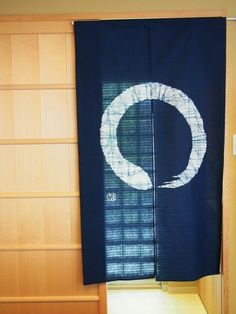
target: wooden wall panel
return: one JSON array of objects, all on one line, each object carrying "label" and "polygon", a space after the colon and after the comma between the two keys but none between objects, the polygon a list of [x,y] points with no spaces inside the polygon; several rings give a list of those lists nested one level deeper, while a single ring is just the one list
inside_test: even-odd
[{"label": "wooden wall panel", "polygon": [[34,199],[31,198],[27,199],[0,199],[0,251],[9,248],[27,248],[27,246],[44,247],[55,247],[77,245],[77,248],[81,243],[79,206],[80,206],[78,198],[58,198],[44,199],[36,198]]},{"label": "wooden wall panel", "polygon": [[67,52],[66,50],[67,64],[67,83],[75,84],[75,60],[74,56],[75,52],[74,35],[75,34],[66,34],[66,46]]},{"label": "wooden wall panel", "polygon": [[222,286],[222,276],[220,275],[216,275],[212,276],[208,276],[203,278],[199,280],[199,294],[206,309],[208,314],[225,314],[222,310],[222,300],[221,296],[222,290],[221,292]]},{"label": "wooden wall panel", "polygon": [[56,302],[48,303],[44,302],[36,303],[30,302],[32,303],[4,303],[0,304],[0,313],[3,314],[97,314],[99,310],[98,302],[62,302],[58,303]]},{"label": "wooden wall panel", "polygon": [[81,250],[70,251],[53,250],[51,251],[20,251],[16,252],[8,251],[1,252],[0,257],[0,263],[1,267],[0,272],[0,302],[7,297],[19,297],[56,296],[98,296],[98,289],[97,285],[84,286],[82,283],[82,271]]},{"label": "wooden wall panel", "polygon": [[32,138],[33,134],[35,138],[41,138],[41,120],[40,95],[40,91],[32,90],[29,91],[19,90],[16,91],[7,92],[12,94],[12,104],[4,103],[5,107],[12,105],[13,109],[12,111],[13,117],[9,117],[9,125],[12,120],[13,126],[14,134],[12,138],[18,137],[16,138]]},{"label": "wooden wall panel", "polygon": [[[41,120],[42,138],[76,138],[77,134],[76,113],[75,92],[72,90],[44,90],[40,92],[41,100]],[[53,128],[51,127],[53,123]]]},{"label": "wooden wall panel", "polygon": [[76,110],[75,91],[70,89],[67,90],[63,89],[52,90],[15,90],[11,91],[7,90],[0,90],[0,139],[22,139],[53,138],[71,138],[76,139],[77,133]]},{"label": "wooden wall panel", "polygon": [[49,83],[53,84],[58,83],[66,83],[67,74],[67,70],[66,43],[66,34],[39,34],[39,47],[40,69],[40,83],[49,84]]},{"label": "wooden wall panel", "polygon": [[11,45],[12,67],[12,84],[36,84],[39,80],[39,62],[38,35],[11,35]]},{"label": "wooden wall panel", "polygon": [[0,72],[0,84],[10,84],[11,82],[11,73],[12,69],[11,60],[11,36],[9,35],[0,35],[0,48],[1,46],[0,53],[0,67],[1,71]]},{"label": "wooden wall panel", "polygon": [[54,22],[14,22],[0,23],[0,175],[0,314],[75,314],[106,314],[106,285],[83,285],[80,217],[79,185],[75,87],[75,72],[74,39],[70,22],[58,21]]},{"label": "wooden wall panel", "polygon": [[4,70],[0,77],[0,84],[21,84],[56,84],[75,83],[75,73],[74,66],[75,62],[74,57],[74,47],[73,34],[56,34],[52,33],[46,34],[7,34],[9,35],[1,34],[1,28],[0,31],[0,42],[1,46],[0,59],[0,67]]},{"label": "wooden wall panel", "polygon": [[10,21],[11,17],[4,22],[1,15],[0,30],[0,34],[58,34],[73,33],[73,28],[71,22],[72,18],[69,22],[68,18],[67,21],[62,17],[61,19],[43,18],[39,20],[36,15],[32,16],[28,16],[28,21],[26,20],[26,16],[16,21]]},{"label": "wooden wall panel", "polygon": [[65,191],[78,191],[78,162],[77,145],[73,145],[59,144],[55,145],[27,145],[9,146],[11,145],[0,146],[0,154],[1,158],[0,169],[0,193],[5,192],[14,192],[35,191],[42,192]]},{"label": "wooden wall panel", "polygon": [[[7,91],[0,91],[0,138],[13,138],[14,136],[14,120],[13,101],[13,95],[11,92]],[[3,72],[1,71],[0,71],[1,74]],[[0,48],[0,52],[1,54],[1,50]],[[2,68],[1,66],[0,64],[0,68]],[[1,42],[1,37],[0,40]]]}]

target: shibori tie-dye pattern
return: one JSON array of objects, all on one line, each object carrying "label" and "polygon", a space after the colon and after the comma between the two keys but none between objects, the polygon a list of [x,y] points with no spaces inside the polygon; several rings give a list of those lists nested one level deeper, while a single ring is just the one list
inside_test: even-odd
[{"label": "shibori tie-dye pattern", "polygon": [[163,84],[150,82],[148,83],[136,85],[129,88],[116,97],[105,111],[103,115],[100,132],[101,136],[101,144],[104,155],[107,162],[117,176],[131,187],[142,190],[149,190],[153,185],[147,173],[143,169],[124,158],[120,152],[117,141],[117,129],[120,120],[131,106],[139,102],[146,100],[161,100],[173,106],[183,115],[191,130],[192,138],[192,149],[187,167],[182,173],[174,177],[174,180],[170,182],[165,182],[159,187],[166,188],[176,188],[186,184],[196,175],[206,153],[207,143],[202,119],[198,111],[193,102],[189,97],[179,90]]},{"label": "shibori tie-dye pattern", "polygon": [[[106,264],[107,278],[122,277],[128,279],[135,275],[140,277],[154,273],[153,264],[155,250],[152,239],[156,237],[153,222],[154,216],[154,192],[153,185],[155,165],[151,164],[155,158],[149,160],[150,169],[146,171],[137,163],[131,162],[133,156],[124,157],[119,148],[119,141],[125,156],[132,146],[133,148],[133,155],[142,156],[142,136],[145,141],[151,157],[155,152],[153,141],[153,120],[151,110],[151,100],[159,100],[177,109],[183,116],[191,131],[192,141],[192,147],[186,168],[170,182],[165,182],[157,188],[176,188],[188,184],[197,173],[202,163],[207,147],[206,135],[202,119],[199,112],[191,99],[180,90],[155,82],[150,82],[131,86],[127,88],[112,100],[110,104],[105,105],[105,110],[101,120],[100,137],[101,145],[107,165],[104,165],[105,173],[105,203],[106,223],[105,227],[107,266]],[[118,132],[120,121],[122,126],[125,121],[129,124],[129,128],[133,127],[133,132],[138,132],[138,136],[134,133],[130,134],[126,125],[126,132],[119,138],[120,132]],[[114,89],[115,83],[112,87],[104,84],[104,103],[107,103],[109,90]],[[145,221],[139,218],[141,208],[144,212],[146,217],[150,217],[150,221]],[[121,181],[127,184],[126,191],[117,187],[122,186]],[[130,108],[134,108],[133,122],[130,118]],[[145,129],[140,123],[140,119],[145,119]],[[150,190],[150,195],[141,192]],[[156,101],[154,106],[159,105]],[[140,197],[145,201],[140,201]],[[129,141],[129,147],[126,146]],[[148,197],[150,200],[148,205]]]},{"label": "shibori tie-dye pattern", "polygon": [[[120,106],[116,106],[111,110],[111,103],[113,103],[114,93],[123,95],[122,91],[129,90],[133,84],[130,82],[120,84],[112,83],[103,84],[103,95],[104,113],[102,121],[101,132],[101,143],[105,152],[109,154],[107,162],[104,159],[104,175],[105,229],[106,251],[106,275],[108,280],[121,279],[125,279],[153,277],[155,272],[154,263],[155,248],[153,242],[155,232],[153,223],[154,219],[154,190],[152,184],[154,179],[153,174],[153,144],[152,111],[151,101],[143,98],[140,102],[134,101],[133,105],[128,107],[129,101]],[[132,184],[128,184],[122,178],[126,178]],[[146,176],[146,182],[143,181],[143,176]],[[114,168],[118,172],[115,175]],[[109,93],[112,89],[113,93]]]}]

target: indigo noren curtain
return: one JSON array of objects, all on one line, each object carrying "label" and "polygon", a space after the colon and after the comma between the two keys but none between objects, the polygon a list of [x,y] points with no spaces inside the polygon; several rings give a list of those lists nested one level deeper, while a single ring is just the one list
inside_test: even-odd
[{"label": "indigo noren curtain", "polygon": [[183,281],[194,280],[204,276],[219,273],[221,230],[223,148],[224,142],[225,62],[225,18],[186,18],[180,19],[102,21],[75,22],[78,134],[82,237],[84,283],[89,284],[117,280],[152,278],[163,281]]}]

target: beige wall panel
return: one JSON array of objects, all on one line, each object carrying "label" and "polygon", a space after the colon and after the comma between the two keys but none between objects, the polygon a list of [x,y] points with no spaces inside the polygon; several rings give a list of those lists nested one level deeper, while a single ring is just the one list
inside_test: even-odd
[{"label": "beige wall panel", "polygon": [[0,201],[0,246],[15,245],[18,243],[18,226],[17,217],[16,206],[13,206],[16,208],[12,208],[12,203],[17,201],[13,200],[9,200],[3,199],[1,200]]},{"label": "beige wall panel", "polygon": [[75,91],[73,90],[43,90],[40,92],[41,96],[41,108],[42,138],[76,138],[77,134],[76,125],[76,114]]},{"label": "beige wall panel", "polygon": [[33,84],[38,83],[39,79],[39,62],[38,35],[29,35],[24,34],[22,35],[12,35],[12,84]]},{"label": "beige wall panel", "polygon": [[200,280],[199,281],[199,294],[208,312],[208,314],[223,314],[221,311],[221,275],[215,275],[213,276],[209,276],[205,277]]},{"label": "beige wall panel", "polygon": [[[77,131],[75,89],[75,66],[74,39],[70,22],[52,22],[40,23],[20,22],[0,23],[0,39],[0,66],[5,74],[0,76],[0,174],[0,293],[0,314],[7,314],[78,314],[102,314],[106,312],[106,288],[96,285],[83,286],[80,217],[79,197],[65,197],[65,192],[79,194],[78,162]],[[37,197],[28,197],[31,191]],[[53,144],[53,139],[57,140],[58,144]],[[28,198],[17,198],[27,195]],[[97,300],[100,294],[101,302]],[[74,144],[61,144],[66,142]]]},{"label": "beige wall panel", "polygon": [[45,199],[0,199],[0,250],[9,247],[25,247],[34,245],[36,248],[41,246],[66,245],[74,244],[78,245],[81,244],[80,227],[80,221],[79,198],[64,198],[60,199],[52,198],[53,199],[47,198]]},{"label": "beige wall panel", "polygon": [[[172,281],[166,282],[166,287],[165,287],[165,283],[164,281],[164,286],[166,289],[167,292],[168,290],[168,293],[197,293],[198,291],[198,281],[196,280],[197,281],[179,282],[170,282]],[[163,290],[165,291],[165,289]]]},{"label": "beige wall panel", "polygon": [[0,257],[0,283],[1,281],[0,290],[0,295],[1,297],[9,295],[9,296],[13,296],[18,295],[18,294],[20,290],[20,283],[19,262],[19,254],[15,254],[13,258],[13,253],[9,252],[1,252]]},{"label": "beige wall panel", "polygon": [[28,139],[51,138],[77,138],[76,104],[75,95],[75,90],[22,90],[8,91],[0,90],[0,139]]},{"label": "beige wall panel", "polygon": [[67,83],[67,59],[66,38],[66,34],[39,34],[39,48],[40,70],[40,83],[47,84],[51,84],[56,83],[58,84],[63,83]]},{"label": "beige wall panel", "polygon": [[126,12],[130,15],[132,15],[136,12],[159,12],[169,10],[177,15],[179,10],[210,10],[229,9],[229,14],[235,14],[235,0],[210,0],[206,1],[202,0],[197,1],[175,0],[166,1],[146,0],[121,0],[117,1],[99,0],[91,0],[87,1],[81,0],[40,0],[42,1],[35,0],[31,0],[29,5],[29,0],[21,0],[20,5],[19,5],[17,0],[1,0],[1,14],[32,14],[39,13],[43,14],[50,13],[63,13],[104,12],[104,14],[112,12]]},{"label": "beige wall panel", "polygon": [[[24,208],[20,207],[20,214],[16,215],[17,219],[17,237],[18,243],[16,244],[20,244],[23,243],[27,245],[33,245],[40,242],[41,238],[44,233],[45,226],[44,225],[44,221],[42,213],[42,211],[38,211],[34,209],[30,206],[24,206]],[[25,203],[23,198],[22,202],[23,201]]]},{"label": "beige wall panel", "polygon": [[75,49],[74,38],[74,34],[66,34],[66,39],[67,57],[67,83],[71,83],[74,84],[75,82]]},{"label": "beige wall panel", "polygon": [[78,244],[82,243],[81,242],[81,221],[80,206],[80,202],[79,198],[72,198],[74,199],[70,199],[70,212],[71,224],[70,222],[71,228],[71,243]]},{"label": "beige wall panel", "polygon": [[74,251],[49,251],[45,252],[39,251],[1,252],[0,256],[0,294],[1,298],[5,297],[30,296],[75,296],[98,295],[98,286],[94,285],[84,286],[82,283],[82,269],[81,250]]},{"label": "beige wall panel", "polygon": [[26,91],[18,90],[12,92],[13,96],[13,102],[14,124],[14,138],[41,138],[41,127],[40,96],[40,92],[36,90]]},{"label": "beige wall panel", "polygon": [[[78,145],[76,144],[70,144],[72,145],[67,145],[69,154],[69,161],[70,159],[69,166],[69,172],[68,170],[69,178],[69,185],[71,188],[70,192],[71,191],[80,191],[79,184],[79,175],[78,156]],[[92,177],[91,180],[93,179]]]},{"label": "beige wall panel", "polygon": [[53,33],[51,34],[60,33],[73,33],[73,28],[70,22],[71,21],[54,21],[53,24],[50,19],[47,21],[37,21],[36,22],[34,18],[28,19],[34,22],[25,21],[21,22],[20,21],[16,22],[0,22],[0,34],[41,34],[45,33],[48,34]]},{"label": "beige wall panel", "polygon": [[60,245],[67,244],[81,244],[80,220],[79,203],[79,199],[55,199],[48,203],[48,200],[44,200],[44,216],[45,238],[45,244],[56,244]]},{"label": "beige wall panel", "polygon": [[98,302],[60,302],[58,303],[4,303],[0,304],[0,313],[3,314],[98,314]]},{"label": "beige wall panel", "polygon": [[77,145],[75,144],[68,145],[62,144],[57,145],[32,145],[0,146],[0,157],[1,155],[0,171],[1,175],[0,180],[0,193],[7,192],[49,192],[60,191],[64,192],[69,191],[78,191],[78,167],[78,160]]},{"label": "beige wall panel", "polygon": [[[13,100],[13,96],[12,92],[8,91],[0,91],[0,138],[13,138],[14,136],[14,117]],[[1,69],[1,64],[0,67]],[[0,73],[2,72],[1,70]]]},{"label": "beige wall panel", "polygon": [[68,90],[67,94],[68,100],[68,104],[67,108],[68,112],[68,122],[69,120],[68,127],[68,133],[70,137],[78,138],[77,137],[77,109],[76,98],[76,94],[75,90]]},{"label": "beige wall panel", "polygon": [[0,177],[0,192],[2,192],[5,190],[11,189],[15,181],[16,183],[16,175],[15,170],[16,164],[15,151],[15,147],[13,146],[6,147],[2,146],[0,146],[0,154],[1,158],[0,169],[1,176]]},{"label": "beige wall panel", "polygon": [[10,84],[11,82],[11,77],[12,79],[11,73],[12,69],[11,60],[12,53],[11,52],[11,35],[0,35],[0,70],[1,68],[0,75],[0,84]]}]

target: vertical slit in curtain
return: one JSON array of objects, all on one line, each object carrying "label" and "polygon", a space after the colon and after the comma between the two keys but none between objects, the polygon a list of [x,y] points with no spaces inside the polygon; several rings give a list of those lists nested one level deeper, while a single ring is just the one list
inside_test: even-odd
[{"label": "vertical slit in curtain", "polygon": [[156,185],[156,180],[155,176],[156,170],[156,166],[155,149],[154,151],[155,144],[154,133],[155,135],[154,126],[155,128],[154,123],[153,101],[151,101],[151,113],[152,133],[152,150],[153,176],[153,187],[154,185],[153,194],[153,231],[154,259],[154,276],[156,279],[156,271],[158,263],[157,247],[158,243],[157,234],[156,228],[157,230],[156,213],[157,208],[156,205],[156,196],[157,192]]}]

